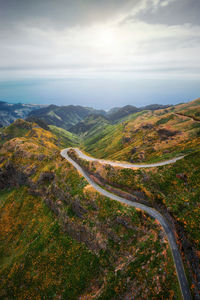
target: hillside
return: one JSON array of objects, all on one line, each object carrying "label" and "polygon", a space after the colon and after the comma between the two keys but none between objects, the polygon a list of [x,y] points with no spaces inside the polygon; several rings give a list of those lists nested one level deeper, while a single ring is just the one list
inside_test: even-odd
[{"label": "hillside", "polygon": [[200,190],[200,164],[199,160],[200,154],[200,122],[199,118],[200,112],[200,99],[196,100],[170,108],[153,112],[146,112],[133,114],[130,119],[118,124],[106,126],[100,135],[85,140],[85,149],[92,156],[106,159],[144,163],[161,161],[181,155],[186,155],[183,159],[178,161],[174,164],[165,166],[146,169],[123,169],[106,165],[99,164],[98,162],[88,162],[78,159],[79,163],[87,169],[90,174],[98,179],[96,181],[107,188],[114,187],[117,191],[122,190],[134,197],[134,201],[138,201],[154,207],[167,217],[176,229],[178,239],[183,258],[187,266],[189,275],[192,283],[191,286],[196,299],[200,298],[200,291],[198,283],[200,279],[199,258],[200,260],[200,237],[199,232],[200,212],[199,208]]},{"label": "hillside", "polygon": [[47,124],[52,125],[63,128],[77,134],[81,134],[89,131],[92,126],[91,122],[93,122],[92,119],[98,118],[102,117],[102,123],[104,124],[105,120],[108,123],[116,123],[125,118],[133,114],[133,113],[140,112],[144,110],[150,110],[152,111],[166,108],[170,106],[168,106],[153,104],[155,105],[151,105],[139,108],[135,107],[136,106],[127,105],[123,107],[117,108],[112,109],[106,113],[105,111],[86,107],[69,105],[70,106],[60,106],[52,105],[33,111],[29,115],[29,117],[36,117],[41,119],[47,123]]},{"label": "hillside", "polygon": [[83,137],[84,136],[90,135],[95,137],[99,130],[102,130],[106,125],[110,124],[107,118],[101,115],[94,114],[90,114],[92,115],[87,116],[84,120],[78,123],[69,129],[69,131]]},{"label": "hillside", "polygon": [[30,116],[34,116],[43,120],[48,124],[63,128],[67,130],[82,120],[90,114],[92,113],[96,113],[104,115],[106,113],[103,111],[99,111],[92,108],[87,108],[87,107],[68,105],[70,106],[62,106],[50,105],[50,106],[33,111],[28,115]]},{"label": "hillside", "polygon": [[137,107],[129,105],[123,107],[116,109],[118,108],[116,108],[107,115],[109,115],[109,119],[114,122],[115,122],[128,115],[134,113],[138,112],[140,110]]},{"label": "hillside", "polygon": [[162,110],[150,111],[144,111],[131,115],[125,121],[113,125],[109,125],[103,129],[100,136],[86,139],[84,145],[84,149],[96,157],[103,158],[107,158],[115,160],[121,160],[133,162],[143,162],[163,160],[174,156],[183,154],[195,150],[200,138],[200,124],[197,119],[200,111],[200,104],[198,99],[195,101]]},{"label": "hillside", "polygon": [[[164,215],[175,230],[190,286],[195,299],[199,298],[198,282],[200,278],[199,262],[200,238],[198,229],[200,218],[199,212],[200,182],[199,156],[200,128],[200,99],[188,103],[157,110],[144,110],[129,114],[114,122],[99,114],[90,113],[68,131],[54,125],[47,125],[43,119],[34,114],[26,121],[19,119],[9,126],[0,129],[0,184],[1,196],[0,229],[3,237],[0,248],[1,257],[0,264],[0,297],[11,299],[53,298],[58,299],[128,299],[133,296],[137,299],[181,299],[179,287],[169,246],[160,225],[143,212],[116,202],[98,194],[72,166],[60,156],[60,149],[68,147],[80,147],[95,157],[132,162],[149,162],[160,161],[180,155],[185,155],[184,159],[170,165],[148,169],[123,169],[92,162],[79,161],[99,184],[124,197],[154,207]],[[49,107],[41,110],[48,116]],[[53,107],[54,112],[59,107]]]},{"label": "hillside", "polygon": [[58,139],[58,140],[60,147],[65,148],[65,147],[78,146],[80,143],[80,138],[76,135],[62,128],[54,126],[55,125],[49,125],[49,129]]},{"label": "hillside", "polygon": [[127,299],[133,296],[137,299],[153,298],[176,299],[181,299],[173,262],[168,244],[159,225],[152,219],[142,212],[113,201],[95,192],[70,164],[60,156],[62,142],[58,133],[60,129],[53,127],[54,133],[43,129],[34,123],[19,120],[8,127],[1,130],[2,144],[0,148],[0,190],[1,216],[0,220],[1,240],[0,251],[1,255],[0,266],[0,298],[5,299],[34,299],[38,298],[53,299]]},{"label": "hillside", "polygon": [[123,107],[118,108],[114,108],[109,111],[108,110],[107,116],[110,121],[114,123],[118,122],[122,119],[127,117],[128,116],[135,113],[147,110],[153,111],[155,110],[164,109],[170,107],[170,105],[163,105],[153,104],[151,105],[144,106],[142,107],[138,107],[140,108],[131,105],[127,105]]}]

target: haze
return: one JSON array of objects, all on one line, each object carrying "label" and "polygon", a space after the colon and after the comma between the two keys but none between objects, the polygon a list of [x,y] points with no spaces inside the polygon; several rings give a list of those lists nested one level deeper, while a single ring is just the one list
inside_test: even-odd
[{"label": "haze", "polygon": [[44,1],[12,0],[0,1],[0,100],[5,100],[9,102],[41,103],[48,104],[53,103],[63,105],[78,104],[100,108],[106,108],[130,104],[139,106],[152,103],[172,104],[185,101],[199,97],[200,45],[200,23],[199,16],[200,4],[199,0],[133,0],[129,1],[111,0],[78,0],[72,1],[62,0],[58,1],[48,0]]}]

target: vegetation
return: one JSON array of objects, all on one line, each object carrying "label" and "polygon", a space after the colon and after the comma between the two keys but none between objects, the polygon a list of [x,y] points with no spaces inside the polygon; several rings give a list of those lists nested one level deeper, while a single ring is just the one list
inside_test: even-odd
[{"label": "vegetation", "polygon": [[92,177],[97,183],[127,199],[146,204],[154,207],[161,212],[176,229],[178,242],[180,245],[180,249],[187,268],[191,283],[191,287],[198,300],[198,279],[200,275],[199,271],[200,245],[199,223],[200,219],[199,201],[200,197],[200,152],[198,151],[187,156],[182,160],[177,161],[175,164],[145,169],[126,169],[102,164],[98,162],[89,162],[79,158],[72,149],[70,155],[74,159],[88,171],[94,177]]},{"label": "vegetation", "polygon": [[55,125],[49,125],[49,127],[51,131],[59,140],[60,146],[64,148],[67,147],[79,146],[80,140],[78,136],[62,128],[54,126]]},{"label": "vegetation", "polygon": [[51,106],[44,107],[31,112],[29,116],[39,118],[46,122],[47,124],[52,125],[63,128],[67,130],[82,120],[90,114],[93,113],[98,113],[102,114],[106,113],[103,111],[99,111],[92,108],[90,108],[79,106],[70,105],[68,106],[63,106],[49,105]]},{"label": "vegetation", "polygon": [[[178,240],[193,294],[198,295],[200,240],[198,225],[200,220],[199,206],[200,188],[200,161],[199,157],[200,127],[199,121],[200,109],[200,99],[189,103],[157,110],[153,107],[133,112],[134,108],[125,107],[121,110],[115,109],[111,114],[118,116],[111,121],[111,117],[102,117],[103,112],[97,115],[91,114],[91,110],[72,106],[66,107],[66,111],[54,105],[34,112],[30,122],[18,120],[9,126],[0,129],[0,187],[1,191],[0,202],[0,228],[2,235],[0,250],[0,298],[7,299],[131,299],[181,299],[180,292],[173,261],[167,240],[159,224],[143,212],[111,200],[96,193],[72,166],[60,156],[60,149],[79,145],[95,157],[134,162],[153,162],[184,154],[185,158],[171,165],[148,169],[128,169],[116,168],[94,162],[79,161],[92,175],[94,180],[108,188],[140,202],[153,206],[166,216],[176,230]],[[53,125],[46,126],[38,117]],[[71,126],[74,133],[65,130]]]},{"label": "vegetation", "polygon": [[163,110],[149,111],[139,113],[131,115],[127,120],[114,125],[109,125],[103,128],[98,135],[85,137],[83,148],[94,156],[100,158],[106,158],[116,160],[135,162],[154,162],[163,160],[186,153],[195,151],[196,148],[199,143],[200,131],[200,123],[191,117],[187,117],[187,111],[191,112],[191,108],[195,110],[196,115],[200,114],[200,106],[198,98],[197,100],[190,103],[167,108]]},{"label": "vegetation", "polygon": [[24,136],[28,133],[31,128],[31,125],[27,122],[24,121],[20,119],[19,119],[9,126],[4,128],[0,128],[0,138],[1,136],[0,145],[2,145],[7,141],[13,138],[19,137],[23,137]]},{"label": "vegetation", "polygon": [[87,136],[87,138],[91,136],[95,136],[107,125],[109,125],[109,121],[105,117],[101,115],[91,114],[82,121],[70,128],[70,131],[83,137]]},{"label": "vegetation", "polygon": [[41,128],[37,125],[23,121],[18,121],[11,126],[17,133],[22,124],[28,128],[24,133],[10,139],[6,133],[7,129],[2,129],[3,143],[0,149],[0,187],[2,191],[0,199],[1,210],[0,223],[0,229],[2,233],[0,271],[0,298],[31,299],[35,298],[56,299],[117,299],[134,297],[138,299],[152,298],[181,299],[179,288],[172,258],[170,254],[169,246],[160,226],[152,219],[142,212],[111,200],[96,193],[68,162],[60,156],[60,148],[63,144],[56,135]]},{"label": "vegetation", "polygon": [[40,198],[30,195],[26,187],[22,187],[14,190],[4,192],[0,197],[2,211],[0,224],[2,240],[0,249],[1,255],[1,269],[0,273],[1,281],[1,289],[0,294],[1,298],[18,299],[34,299],[39,298],[58,299],[61,297],[69,299],[76,299],[79,294],[89,285],[91,280],[98,274],[99,270],[98,258],[93,254],[82,244],[78,243],[62,230],[55,217],[42,201]]},{"label": "vegetation", "polygon": [[[131,195],[134,200],[153,206],[167,216],[170,223],[173,223],[176,229],[182,255],[187,267],[191,280],[191,287],[195,295],[199,295],[199,289],[198,282],[200,278],[199,260],[200,256],[200,235],[199,231],[200,211],[200,205],[199,201],[200,197],[200,152],[199,148],[200,138],[200,125],[197,119],[200,109],[200,103],[198,99],[190,103],[179,105],[175,107],[153,112],[146,112],[122,123],[108,126],[102,131],[101,136],[94,137],[85,141],[85,149],[91,154],[97,157],[116,160],[120,160],[136,162],[153,162],[167,159],[181,155],[185,155],[184,159],[178,161],[174,164],[155,168],[143,169],[127,169],[117,168],[107,165],[103,165],[97,162],[86,162],[76,157],[81,165],[89,171],[99,183],[110,189],[109,185],[115,188],[115,191],[123,191]],[[125,198],[131,196],[124,194]]]}]

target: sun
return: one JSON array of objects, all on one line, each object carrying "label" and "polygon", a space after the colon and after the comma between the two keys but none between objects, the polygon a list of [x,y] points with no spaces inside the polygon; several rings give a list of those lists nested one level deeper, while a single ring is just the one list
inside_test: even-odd
[{"label": "sun", "polygon": [[99,32],[97,37],[99,41],[99,44],[103,45],[101,46],[104,47],[109,47],[115,44],[116,40],[116,39],[115,35],[113,31],[109,29],[105,29]]},{"label": "sun", "polygon": [[107,27],[103,27],[101,28],[100,28],[95,31],[94,38],[92,42],[94,46],[100,50],[106,50],[104,51],[112,50],[117,46],[118,40],[115,30],[112,28]]}]

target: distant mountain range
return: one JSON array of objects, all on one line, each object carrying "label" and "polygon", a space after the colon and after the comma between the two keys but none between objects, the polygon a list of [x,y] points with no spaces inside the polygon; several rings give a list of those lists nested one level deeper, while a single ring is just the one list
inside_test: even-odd
[{"label": "distant mountain range", "polygon": [[142,107],[138,108],[134,106],[130,105],[127,105],[123,107],[115,108],[111,109],[107,114],[109,120],[113,122],[115,122],[131,114],[145,110],[149,110],[153,111],[155,110],[164,109],[170,107],[170,105],[165,105],[151,104],[153,105],[149,105]]},{"label": "distant mountain range", "polygon": [[[12,123],[19,118],[24,119],[32,117],[37,118],[43,121],[48,125],[52,125],[66,129],[76,133],[86,132],[88,127],[93,125],[89,125],[87,117],[91,115],[96,116],[102,116],[104,121],[113,123],[117,122],[121,119],[131,114],[145,110],[154,110],[163,109],[169,107],[169,105],[161,105],[155,104],[146,106],[139,108],[131,105],[127,105],[123,107],[117,107],[113,108],[107,112],[103,110],[98,110],[93,108],[73,105],[66,106],[48,105],[50,106],[27,104],[12,104],[0,101],[0,126],[7,126]],[[86,118],[86,121],[83,120]]]},{"label": "distant mountain range", "polygon": [[102,110],[96,110],[92,108],[71,105],[67,106],[61,106],[51,105],[47,107],[46,107],[30,112],[29,116],[33,116],[41,119],[47,123],[49,125],[54,125],[65,129],[68,130],[73,126],[80,122],[81,121],[86,117],[91,114],[95,114],[106,115],[106,112]]},{"label": "distant mountain range", "polygon": [[31,112],[34,110],[39,109],[43,106],[42,105],[28,104],[20,104],[22,103],[13,104],[1,101],[0,102],[0,127],[5,126],[7,126],[14,122],[17,119],[22,118],[20,119],[25,119],[29,114]]}]

